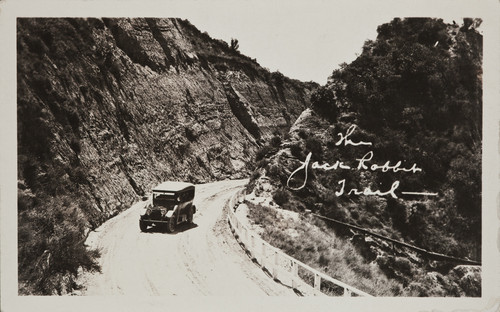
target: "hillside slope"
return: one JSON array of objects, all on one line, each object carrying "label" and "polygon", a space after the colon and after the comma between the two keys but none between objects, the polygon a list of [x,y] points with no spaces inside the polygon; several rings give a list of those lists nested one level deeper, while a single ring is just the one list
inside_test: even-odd
[{"label": "hillside slope", "polygon": [[[481,261],[481,194],[482,94],[482,36],[476,29],[481,20],[465,19],[463,25],[449,25],[440,20],[423,18],[396,19],[379,27],[377,40],[365,42],[362,54],[350,64],[343,64],[339,70],[334,71],[327,84],[315,90],[311,96],[312,109],[303,112],[286,136],[275,139],[257,155],[262,155],[249,190],[286,209],[303,212],[309,210],[317,214],[366,229],[372,232],[435,252],[466,259]],[[429,296],[481,296],[480,268],[454,268],[455,264],[426,258],[421,255],[392,248],[384,242],[336,229],[340,236],[350,238],[356,245],[365,262],[375,265],[402,287],[392,295]],[[312,265],[322,265],[315,254],[302,254],[298,248],[298,255],[312,260]],[[336,263],[330,262],[328,270],[336,273]],[[366,287],[376,289],[376,284]]]},{"label": "hillside slope", "polygon": [[226,43],[202,33],[187,21],[178,19],[20,19],[17,24],[18,168],[19,285],[21,294],[41,294],[64,293],[75,286],[71,278],[81,269],[97,269],[94,259],[98,252],[87,252],[82,244],[87,232],[130,205],[157,183],[167,179],[201,182],[244,177],[250,172],[254,155],[261,144],[275,133],[286,131],[309,102],[309,94],[314,85],[288,79],[279,73],[270,73],[253,60],[230,48]]}]

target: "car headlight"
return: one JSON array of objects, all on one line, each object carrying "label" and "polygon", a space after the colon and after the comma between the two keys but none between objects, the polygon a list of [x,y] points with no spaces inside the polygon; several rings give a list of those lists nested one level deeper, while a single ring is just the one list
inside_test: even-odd
[{"label": "car headlight", "polygon": [[160,210],[163,217],[167,212],[167,209],[165,208],[161,208],[161,210]]},{"label": "car headlight", "polygon": [[151,208],[147,208],[146,213],[146,215],[150,215],[152,211],[152,209]]}]

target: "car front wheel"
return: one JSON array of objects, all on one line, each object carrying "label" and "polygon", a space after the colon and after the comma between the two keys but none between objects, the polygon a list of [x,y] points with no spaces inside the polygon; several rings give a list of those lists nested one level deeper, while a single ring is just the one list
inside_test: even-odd
[{"label": "car front wheel", "polygon": [[167,227],[167,232],[172,233],[175,231],[175,216],[173,216],[168,220]]},{"label": "car front wheel", "polygon": [[140,229],[142,232],[146,232],[147,228],[147,223],[141,220],[139,222]]}]

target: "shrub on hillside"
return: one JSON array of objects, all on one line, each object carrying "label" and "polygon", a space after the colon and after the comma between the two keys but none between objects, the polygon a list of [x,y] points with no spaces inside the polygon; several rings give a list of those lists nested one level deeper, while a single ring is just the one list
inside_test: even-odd
[{"label": "shrub on hillside", "polygon": [[278,189],[273,195],[273,199],[275,203],[281,206],[289,201],[289,196],[287,192],[283,189]]},{"label": "shrub on hillside", "polygon": [[290,146],[290,150],[292,155],[293,156],[299,159],[303,159],[304,157],[302,150],[302,149],[298,143]]},{"label": "shrub on hillside", "polygon": [[269,163],[269,160],[265,158],[262,158],[264,159],[259,160],[256,165],[256,168],[266,168]]},{"label": "shrub on hillside", "polygon": [[[101,254],[96,250],[88,250],[84,244],[85,237],[84,235],[85,221],[80,210],[84,205],[74,198],[66,196],[59,196],[58,198],[38,197],[38,209],[33,211],[23,208],[24,212],[19,215],[18,238],[19,243],[18,254],[19,283],[30,285],[29,288],[20,290],[33,294],[51,295],[54,290],[62,291],[61,285],[63,277],[70,275],[75,276],[79,268],[90,271],[100,271],[97,259]],[[26,205],[25,195],[21,193],[19,201],[22,205]]]},{"label": "shrub on hillside", "polygon": [[69,144],[71,149],[77,154],[79,154],[81,151],[81,147],[80,142],[78,138],[72,137]]},{"label": "shrub on hillside", "polygon": [[307,152],[311,152],[312,154],[312,158],[315,159],[319,159],[318,156],[319,158],[322,154],[322,150],[323,152],[321,141],[313,137],[310,137],[306,139],[305,145]]},{"label": "shrub on hillside", "polygon": [[390,198],[387,202],[386,209],[392,221],[393,227],[398,230],[402,232],[406,232],[407,224],[407,218],[406,207],[401,203],[398,200]]},{"label": "shrub on hillside", "polygon": [[313,106],[319,114],[329,120],[335,120],[338,115],[338,109],[336,105],[336,99],[333,91],[326,86],[323,86],[316,89],[311,95],[311,102]]},{"label": "shrub on hillside", "polygon": [[298,134],[300,138],[305,139],[309,136],[309,133],[304,130],[299,130]]},{"label": "shrub on hillside", "polygon": [[239,50],[239,43],[238,39],[232,38],[231,37],[230,48],[231,50],[235,51],[235,52]]},{"label": "shrub on hillside", "polygon": [[281,141],[282,143],[281,137],[277,136],[273,136],[271,139],[270,144],[271,146],[276,148],[280,147]]},{"label": "shrub on hillside", "polygon": [[267,145],[265,145],[259,149],[256,153],[256,155],[255,157],[256,161],[259,161],[266,157],[267,154],[271,151],[271,147]]},{"label": "shrub on hillside", "polygon": [[[377,267],[367,263],[350,242],[341,238],[326,230],[324,222],[312,219],[310,224],[304,217],[298,223],[279,216],[275,209],[247,203],[249,207],[249,218],[259,225],[263,229],[262,238],[285,253],[346,283],[377,296],[383,295],[388,296],[400,294],[402,288],[400,284],[394,281],[389,281]],[[299,275],[312,285],[314,276],[299,268]],[[322,289],[331,295],[343,295],[340,291],[328,291],[329,285],[322,283]],[[293,230],[299,236],[291,237],[286,230]]]},{"label": "shrub on hillside", "polygon": [[249,207],[249,218],[257,224],[266,225],[272,224],[277,218],[277,213],[275,210],[268,207],[253,204],[253,203],[246,201],[245,200],[245,204]]}]

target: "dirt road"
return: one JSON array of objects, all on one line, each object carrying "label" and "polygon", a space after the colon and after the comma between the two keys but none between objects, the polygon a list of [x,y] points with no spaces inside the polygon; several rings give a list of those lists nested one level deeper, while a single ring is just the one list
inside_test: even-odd
[{"label": "dirt road", "polygon": [[268,296],[296,296],[292,290],[275,282],[250,260],[236,242],[228,227],[224,205],[233,194],[244,185],[245,180],[216,182],[197,186],[195,201],[197,212],[194,217],[194,225],[181,227],[173,234],[158,232],[140,232],[138,222],[139,216],[144,208],[145,202],[139,202],[123,213],[108,221],[90,235],[86,243],[93,248],[99,248],[102,254],[100,260],[102,273],[88,274],[83,277],[86,285],[83,295],[163,295]]}]

